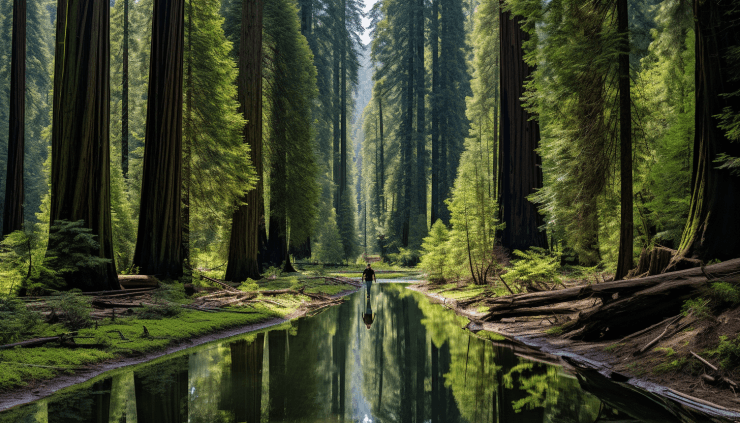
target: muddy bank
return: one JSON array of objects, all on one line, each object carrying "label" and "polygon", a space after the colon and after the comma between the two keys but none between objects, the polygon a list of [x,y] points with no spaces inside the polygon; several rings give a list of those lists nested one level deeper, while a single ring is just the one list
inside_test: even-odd
[{"label": "muddy bank", "polygon": [[[457,301],[429,291],[428,284],[418,284],[407,288],[423,293],[432,300],[472,320],[467,328],[474,332],[484,330],[498,333],[509,340],[557,357],[561,360],[562,365],[575,368],[582,377],[597,385],[608,383],[634,393],[644,389],[651,396],[650,401],[663,403],[667,407],[680,407],[691,413],[696,411],[732,421],[740,421],[740,399],[729,385],[711,385],[703,381],[701,377],[675,370],[684,365],[697,365],[682,358],[690,349],[699,352],[709,337],[735,331],[740,324],[740,310],[733,311],[737,316],[719,316],[726,324],[710,329],[693,320],[691,327],[661,339],[642,353],[638,352],[663,333],[670,322],[665,322],[625,340],[614,340],[599,342],[585,342],[562,338],[553,330],[559,322],[541,318],[513,318],[498,322],[481,322],[481,318],[487,313],[476,311],[474,307],[459,307]],[[582,304],[571,304],[576,308],[587,308],[593,301],[587,301]]]},{"label": "muddy bank", "polygon": [[[309,310],[307,302],[292,313],[284,317],[270,318],[261,322],[227,329],[188,339],[169,346],[165,349],[131,357],[121,357],[100,363],[81,366],[81,370],[76,370],[74,374],[63,374],[47,380],[29,382],[28,386],[21,388],[3,392],[0,398],[0,411],[47,397],[62,389],[87,381],[109,371],[128,366],[142,364],[160,357],[214,341],[219,341],[231,337],[269,328],[306,315]],[[360,288],[355,288],[330,296],[334,298],[343,297],[357,292]]]}]

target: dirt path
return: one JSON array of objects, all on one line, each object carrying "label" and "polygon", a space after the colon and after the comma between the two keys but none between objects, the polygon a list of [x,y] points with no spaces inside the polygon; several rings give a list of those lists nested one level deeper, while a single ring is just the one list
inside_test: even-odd
[{"label": "dirt path", "polygon": [[[626,387],[635,387],[656,395],[669,406],[675,405],[733,421],[740,421],[740,398],[729,389],[720,388],[703,383],[699,378],[679,372],[655,373],[653,364],[666,354],[649,350],[636,356],[634,354],[665,330],[661,325],[653,329],[620,344],[620,341],[591,342],[575,341],[548,334],[547,330],[554,327],[542,319],[504,319],[506,322],[488,322],[478,323],[485,313],[480,313],[468,308],[459,307],[456,300],[450,299],[429,291],[427,283],[407,287],[424,294],[433,301],[442,305],[471,320],[468,329],[472,331],[485,330],[497,333],[512,341],[557,357],[565,367],[574,367],[581,372],[595,372],[616,384]],[[661,340],[660,345],[686,345],[686,333],[680,332],[669,339]],[[584,308],[589,305],[584,303],[579,306]],[[740,315],[736,319],[740,322]]]}]

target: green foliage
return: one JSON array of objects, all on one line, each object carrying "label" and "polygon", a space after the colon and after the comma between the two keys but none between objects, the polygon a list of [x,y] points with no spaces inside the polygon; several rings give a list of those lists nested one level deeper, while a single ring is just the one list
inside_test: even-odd
[{"label": "green foliage", "polygon": [[52,311],[67,328],[74,330],[88,327],[92,325],[92,319],[90,316],[92,309],[91,298],[86,296],[79,295],[71,292],[63,292],[50,297],[47,302]]},{"label": "green foliage", "polygon": [[399,247],[398,253],[389,254],[389,258],[392,264],[396,266],[408,267],[412,267],[418,264],[420,259],[417,251],[410,249]]},{"label": "green foliage", "polygon": [[722,367],[730,371],[740,365],[740,334],[735,339],[731,339],[726,336],[720,336],[718,346],[714,349],[707,351],[707,354],[713,356],[717,356],[720,360]]},{"label": "green foliage", "polygon": [[522,287],[531,286],[540,288],[549,284],[562,284],[559,276],[560,262],[560,254],[556,252],[550,252],[542,248],[534,247],[525,252],[515,250],[513,254],[521,258],[513,262],[513,268],[502,277],[509,283],[515,283]]},{"label": "green foliage", "polygon": [[0,288],[4,293],[11,294],[13,290],[19,288],[22,281],[31,275],[34,264],[39,265],[42,253],[38,247],[39,241],[36,232],[15,231],[4,238],[0,243]]},{"label": "green foliage", "polygon": [[[677,358],[677,359],[661,363],[653,367],[653,373],[660,374],[679,371],[686,363],[686,358]],[[666,355],[671,356],[672,354]]]},{"label": "green foliage", "polygon": [[734,285],[730,283],[721,281],[719,282],[715,282],[711,284],[712,296],[719,301],[733,306],[737,306],[740,302],[740,290]]},{"label": "green foliage", "polygon": [[[110,262],[110,259],[102,258],[98,256],[100,246],[96,239],[96,235],[92,234],[92,230],[85,227],[83,220],[72,222],[60,219],[50,226],[49,245],[43,265],[48,268],[57,277],[65,278],[73,274],[80,272],[92,271]],[[58,286],[58,281],[55,277],[50,280],[43,279],[52,275],[48,272],[39,273],[40,279],[36,279],[32,276],[32,280],[39,282],[53,288]]]},{"label": "green foliage", "polygon": [[0,295],[0,344],[5,344],[10,343],[24,339],[29,335],[34,333],[38,328],[41,322],[39,314],[35,312],[28,310],[24,302],[10,296]]},{"label": "green foliage", "polygon": [[319,221],[316,230],[317,236],[312,239],[312,260],[324,263],[340,263],[345,259],[342,239],[339,233],[336,218],[336,212],[331,206],[331,200],[327,201],[322,201],[322,205],[319,208]]},{"label": "green foliage", "polygon": [[709,307],[708,308],[709,301],[702,298],[693,298],[685,301],[682,307],[682,315],[688,316],[690,312],[694,316],[699,319],[705,319],[711,317],[711,311]]},{"label": "green foliage", "polygon": [[447,243],[449,239],[449,231],[446,226],[441,220],[437,220],[432,226],[430,233],[424,240],[422,245],[423,253],[419,266],[428,272],[430,280],[444,282],[445,269],[448,261],[447,252]]}]

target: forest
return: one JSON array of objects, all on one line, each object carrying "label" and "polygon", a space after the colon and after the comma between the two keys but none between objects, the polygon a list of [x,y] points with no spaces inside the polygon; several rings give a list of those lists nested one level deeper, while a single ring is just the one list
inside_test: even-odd
[{"label": "forest", "polygon": [[662,251],[662,271],[740,257],[738,109],[740,52],[737,37],[737,7],[728,1],[693,2],[677,0],[575,1],[383,0],[367,6],[358,0],[200,1],[118,0],[105,5],[89,1],[12,1],[0,6],[1,51],[0,86],[0,194],[3,204],[3,289],[6,293],[78,288],[84,290],[117,289],[116,273],[155,275],[175,280],[214,267],[225,281],[258,280],[269,267],[291,271],[293,260],[330,264],[364,262],[373,254],[392,264],[423,267],[433,279],[489,283],[509,268],[511,259],[528,261],[530,268],[556,263],[625,278],[636,265],[641,252]]}]

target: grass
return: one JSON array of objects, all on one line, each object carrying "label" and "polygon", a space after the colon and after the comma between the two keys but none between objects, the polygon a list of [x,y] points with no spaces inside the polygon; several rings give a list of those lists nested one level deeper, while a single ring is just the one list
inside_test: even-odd
[{"label": "grass", "polygon": [[[207,312],[185,309],[177,316],[158,319],[141,318],[136,316],[118,317],[114,321],[107,319],[98,322],[98,327],[78,330],[80,338],[76,343],[101,344],[104,348],[72,349],[57,347],[52,343],[42,347],[0,350],[0,392],[23,387],[34,381],[49,379],[64,373],[69,373],[82,366],[119,358],[137,356],[164,349],[171,345],[223,330],[253,324],[276,317],[285,317],[311,298],[303,295],[282,294],[266,297],[271,303],[253,303],[251,308],[228,309],[239,313],[219,312]],[[325,284],[321,279],[300,279],[301,275],[291,274],[273,279],[260,281],[258,290],[297,289],[305,288],[305,292],[333,295],[355,288],[348,285]],[[56,335],[69,331],[61,325],[43,323],[27,339]],[[252,281],[248,281],[251,286],[258,286]]]}]

